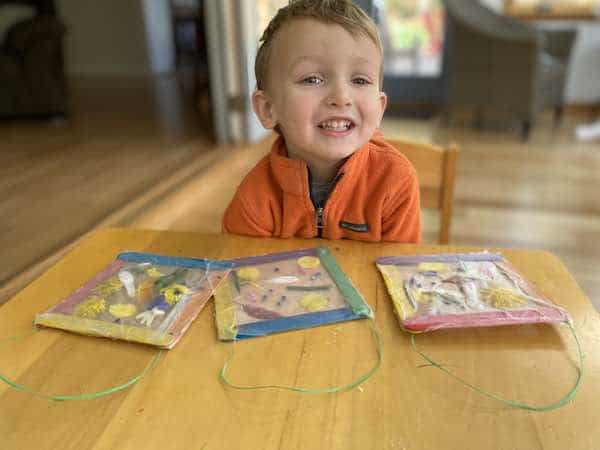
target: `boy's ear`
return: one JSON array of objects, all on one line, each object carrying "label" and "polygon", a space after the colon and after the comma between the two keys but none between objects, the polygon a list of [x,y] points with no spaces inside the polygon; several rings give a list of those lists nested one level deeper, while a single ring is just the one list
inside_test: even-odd
[{"label": "boy's ear", "polygon": [[379,99],[381,106],[381,112],[380,123],[383,118],[384,113],[387,105],[387,96],[384,92],[380,92],[379,95]]},{"label": "boy's ear", "polygon": [[272,103],[269,97],[264,90],[258,90],[253,93],[252,98],[252,103],[254,111],[255,112],[264,128],[269,129],[273,129],[277,124],[272,108]]}]

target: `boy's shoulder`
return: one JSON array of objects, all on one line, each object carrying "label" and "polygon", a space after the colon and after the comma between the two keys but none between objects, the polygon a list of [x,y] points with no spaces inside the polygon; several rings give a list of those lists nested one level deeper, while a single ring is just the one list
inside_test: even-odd
[{"label": "boy's shoulder", "polygon": [[382,135],[378,133],[370,140],[369,146],[370,154],[370,165],[381,170],[386,173],[394,174],[400,172],[413,174],[415,170],[412,164],[402,152],[402,148],[396,148],[385,139]]},{"label": "boy's shoulder", "polygon": [[244,189],[252,185],[252,191],[255,190],[257,185],[263,185],[266,187],[272,183],[271,177],[272,177],[271,171],[270,154],[265,154],[245,176],[238,188]]},{"label": "boy's shoulder", "polygon": [[250,170],[241,183],[238,189],[255,192],[278,192],[284,190],[289,193],[300,195],[302,194],[303,182],[297,183],[306,173],[306,164],[304,161],[288,158],[285,143],[280,136],[272,145],[270,151]]}]

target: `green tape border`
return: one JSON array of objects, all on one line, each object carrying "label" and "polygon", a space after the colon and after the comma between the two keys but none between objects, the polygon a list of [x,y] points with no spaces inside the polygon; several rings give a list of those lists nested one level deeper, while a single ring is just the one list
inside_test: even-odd
[{"label": "green tape border", "polygon": [[341,269],[331,252],[327,247],[317,247],[317,253],[323,265],[329,273],[340,291],[355,314],[364,317],[373,318],[373,312],[362,296],[352,283],[346,274]]}]

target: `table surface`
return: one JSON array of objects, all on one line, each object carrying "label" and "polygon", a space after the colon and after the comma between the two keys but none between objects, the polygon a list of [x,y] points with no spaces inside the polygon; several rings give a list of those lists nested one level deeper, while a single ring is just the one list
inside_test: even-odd
[{"label": "table surface", "polygon": [[[230,374],[232,382],[250,385],[275,383],[313,388],[343,385],[359,377],[375,364],[377,357],[367,320],[363,320],[286,333],[234,343],[217,341],[213,303],[208,304],[175,348],[166,352],[155,370],[130,389],[92,400],[55,402],[32,396],[0,383],[0,448],[5,449],[296,449],[599,449],[600,431],[596,416],[600,399],[600,317],[561,262],[549,252],[501,249],[503,254],[543,293],[570,312],[585,356],[585,374],[576,399],[560,409],[541,413],[515,409],[476,394],[437,369],[423,366],[423,361],[411,347],[409,337],[399,328],[390,300],[373,260],[379,256],[482,250],[477,248],[379,244],[339,241],[260,239],[234,236],[108,228],[90,236],[50,270],[0,308],[0,337],[25,335],[16,341],[0,341],[0,374],[47,394],[72,394],[97,391],[123,382],[141,372],[158,351],[152,347],[46,329],[29,334],[34,316],[64,298],[126,249],[186,257],[231,258],[326,245],[372,307],[384,344],[384,361],[379,371],[362,386],[342,393],[311,395],[278,390],[240,391],[222,385],[217,374],[234,348]],[[573,336],[565,325],[524,325],[505,327],[438,331],[419,336],[417,346],[464,378],[487,390],[529,404],[547,404],[564,397],[576,379],[577,353]]]}]

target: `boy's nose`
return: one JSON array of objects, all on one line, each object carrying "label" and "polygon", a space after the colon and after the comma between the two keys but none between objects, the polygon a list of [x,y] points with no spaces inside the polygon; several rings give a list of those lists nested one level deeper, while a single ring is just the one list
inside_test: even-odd
[{"label": "boy's nose", "polygon": [[331,106],[338,107],[343,106],[347,106],[351,105],[352,101],[348,91],[345,87],[337,85],[338,86],[334,86],[327,100],[328,105]]}]

